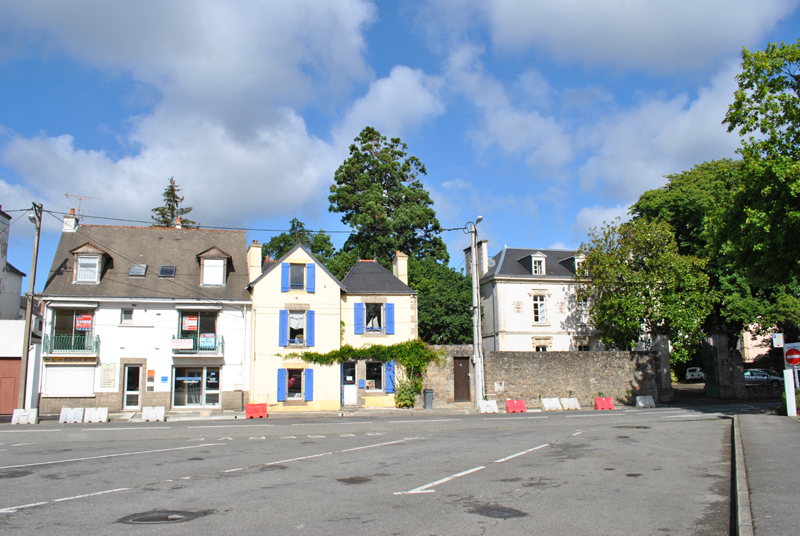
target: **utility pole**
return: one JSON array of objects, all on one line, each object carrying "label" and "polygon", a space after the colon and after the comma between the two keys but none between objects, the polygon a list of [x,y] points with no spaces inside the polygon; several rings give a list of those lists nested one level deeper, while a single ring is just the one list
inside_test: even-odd
[{"label": "utility pole", "polygon": [[43,204],[32,203],[33,213],[29,214],[29,218],[35,226],[35,230],[34,247],[30,275],[29,291],[26,297],[26,310],[20,370],[20,382],[19,389],[18,408],[23,410],[27,409],[26,404],[27,373],[29,349],[30,349],[32,311],[38,256],[39,241],[43,208]]},{"label": "utility pole", "polygon": [[475,400],[476,408],[480,409],[480,403],[483,399],[483,365],[482,342],[481,313],[479,283],[480,276],[478,266],[477,253],[477,230],[476,225],[482,221],[482,216],[478,216],[475,223],[468,222],[466,229],[471,234],[471,265],[470,267],[472,279],[473,301],[473,350],[474,382]]}]

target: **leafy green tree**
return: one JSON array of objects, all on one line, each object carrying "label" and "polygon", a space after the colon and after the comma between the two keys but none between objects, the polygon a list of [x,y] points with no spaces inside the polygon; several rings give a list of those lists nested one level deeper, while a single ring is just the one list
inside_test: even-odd
[{"label": "leafy green tree", "polygon": [[272,237],[267,243],[263,244],[261,254],[263,260],[267,256],[274,260],[278,259],[287,253],[298,243],[305,245],[326,267],[333,256],[335,251],[330,235],[322,231],[316,232],[306,229],[305,224],[294,217],[290,223],[290,231]]},{"label": "leafy green tree", "polygon": [[181,217],[181,224],[183,228],[198,228],[199,224],[184,217],[184,216],[192,211],[192,207],[188,207],[180,208],[179,205],[184,202],[184,197],[177,194],[181,191],[179,185],[175,182],[174,177],[169,177],[169,183],[163,192],[164,206],[152,208],[153,215],[151,217],[154,222],[150,227],[175,227],[177,218]]},{"label": "leafy green tree", "polygon": [[615,222],[590,231],[590,243],[581,245],[581,252],[586,256],[583,266],[588,276],[579,290],[579,298],[590,298],[592,319],[603,343],[609,348],[632,349],[643,332],[663,334],[668,337],[672,347],[671,358],[674,362],[683,362],[689,359],[689,351],[703,340],[702,324],[711,309],[713,297],[708,288],[708,277],[703,271],[705,262],[693,256],[680,254],[669,224],[660,220],[637,219],[626,223]]},{"label": "leafy green tree", "polygon": [[473,330],[471,309],[472,305],[472,288],[470,278],[444,264],[438,263],[431,259],[417,259],[410,257],[408,267],[409,284],[418,294],[419,338],[430,344],[472,344]]},{"label": "leafy green tree", "polygon": [[429,258],[446,263],[449,258],[446,247],[440,236],[442,230],[432,207],[433,202],[418,177],[427,173],[425,167],[419,159],[406,153],[407,147],[398,137],[388,140],[372,127],[366,127],[350,147],[350,155],[334,174],[335,184],[330,187],[329,211],[343,214],[342,222],[354,229],[342,248],[347,252],[356,251],[359,257],[368,259],[373,258],[388,268],[394,253],[399,250],[418,259]]}]

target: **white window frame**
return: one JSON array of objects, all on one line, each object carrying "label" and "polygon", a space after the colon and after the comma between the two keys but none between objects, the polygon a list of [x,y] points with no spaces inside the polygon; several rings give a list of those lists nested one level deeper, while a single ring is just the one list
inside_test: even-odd
[{"label": "white window frame", "polygon": [[532,259],[532,275],[544,275],[544,260],[540,259]]},{"label": "white window frame", "polygon": [[[80,255],[76,258],[75,265],[75,283],[97,283],[99,280],[100,256],[96,255]],[[82,265],[87,261],[93,261],[93,267]],[[93,277],[89,278],[85,276],[91,268]]]},{"label": "white window frame", "polygon": [[[292,310],[290,309],[288,314],[287,331],[287,346],[306,346],[307,342],[307,315],[305,310]],[[301,314],[303,318],[303,335],[302,342],[291,342],[294,340],[291,338],[292,322],[292,314]],[[296,341],[297,338],[293,339]]]},{"label": "white window frame", "polygon": [[533,295],[533,306],[532,310],[533,314],[533,324],[547,324],[546,305],[546,297],[543,295]]},{"label": "white window frame", "polygon": [[203,259],[203,279],[201,283],[204,286],[225,286],[226,259]]},{"label": "white window frame", "polygon": [[[134,308],[122,308],[121,311],[120,324],[128,324],[133,323],[134,319],[133,317],[134,313]],[[126,313],[129,313],[129,318],[126,318]]]}]

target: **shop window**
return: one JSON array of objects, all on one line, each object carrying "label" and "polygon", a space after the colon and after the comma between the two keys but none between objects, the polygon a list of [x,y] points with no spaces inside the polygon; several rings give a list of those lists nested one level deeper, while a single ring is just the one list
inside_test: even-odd
[{"label": "shop window", "polygon": [[383,390],[383,363],[379,362],[366,362],[366,377],[365,388],[368,390]]},{"label": "shop window", "polygon": [[220,406],[220,367],[175,367],[174,383],[173,402],[174,407],[183,407]]}]

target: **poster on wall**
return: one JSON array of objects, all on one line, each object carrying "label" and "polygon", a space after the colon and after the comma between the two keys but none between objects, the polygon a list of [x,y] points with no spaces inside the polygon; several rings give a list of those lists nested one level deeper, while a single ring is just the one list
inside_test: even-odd
[{"label": "poster on wall", "polygon": [[75,329],[78,331],[90,331],[92,328],[92,314],[82,314],[75,317]]},{"label": "poster on wall", "polygon": [[198,316],[183,316],[182,325],[182,331],[197,331],[198,327]]},{"label": "poster on wall", "polygon": [[114,388],[116,385],[116,363],[102,363],[101,366],[101,371],[100,388]]},{"label": "poster on wall", "polygon": [[202,348],[212,349],[216,347],[215,340],[215,333],[204,333],[199,335],[199,347]]}]

